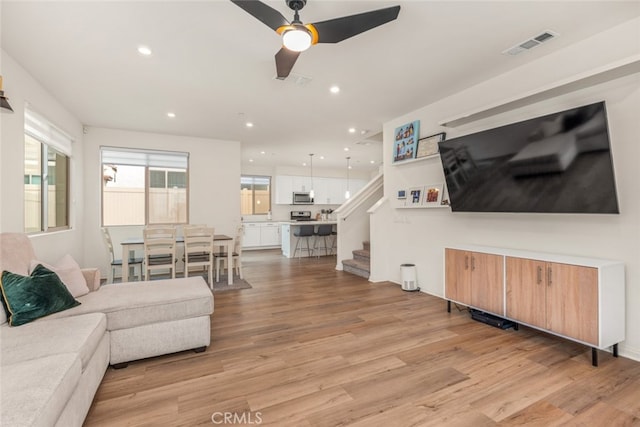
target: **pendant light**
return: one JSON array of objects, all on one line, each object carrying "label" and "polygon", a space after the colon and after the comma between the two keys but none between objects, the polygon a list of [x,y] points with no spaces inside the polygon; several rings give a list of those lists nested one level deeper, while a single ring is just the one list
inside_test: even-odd
[{"label": "pendant light", "polygon": [[13,110],[9,103],[7,98],[4,96],[4,92],[2,89],[2,78],[0,75],[0,110],[4,113],[13,113]]},{"label": "pendant light", "polygon": [[312,161],[313,157],[314,154],[309,154],[310,158],[310,175],[311,185],[309,195],[311,199],[313,199],[315,195],[314,193],[313,182],[313,165]]},{"label": "pendant light", "polygon": [[350,157],[346,157],[347,163],[347,188],[345,192],[345,199],[349,199],[350,198],[349,183],[349,177],[350,161]]}]

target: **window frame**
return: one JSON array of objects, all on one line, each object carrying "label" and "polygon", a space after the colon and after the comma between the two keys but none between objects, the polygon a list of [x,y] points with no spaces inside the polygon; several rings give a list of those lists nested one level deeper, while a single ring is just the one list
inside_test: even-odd
[{"label": "window frame", "polygon": [[[23,132],[23,180],[23,230],[26,234],[33,235],[69,230],[72,228],[71,223],[71,182],[72,178],[71,163],[72,156],[71,152],[72,140],[68,135],[58,129],[45,118],[29,109],[25,109],[25,124]],[[24,182],[26,162],[26,157],[24,153],[27,143],[27,136],[39,144],[40,180],[38,184],[40,188],[40,198],[39,209],[40,219],[39,230],[27,231],[27,224],[25,218],[27,213],[25,192],[27,184],[34,185],[31,180],[35,175],[29,175],[29,183]],[[50,226],[48,213],[50,204],[49,195],[49,150],[53,151],[56,155],[64,158],[66,173],[64,191],[66,195],[65,200],[64,225],[56,226]]]},{"label": "window frame", "polygon": [[[178,152],[148,149],[133,149],[120,147],[104,146],[100,146],[100,186],[101,190],[100,205],[100,219],[101,227],[134,226],[165,225],[184,225],[189,223],[190,211],[190,157],[188,152]],[[144,224],[127,224],[105,225],[104,210],[104,191],[105,187],[104,176],[104,166],[110,164],[120,166],[125,164],[116,162],[105,162],[103,158],[103,150],[114,152],[128,152],[153,156],[155,154],[180,156],[186,158],[186,165],[184,169],[185,177],[185,218],[184,222],[178,222],[162,223],[158,222],[150,223],[150,189],[159,187],[151,187],[151,170],[164,170],[165,189],[168,189],[168,171],[174,171],[181,168],[176,167],[137,164],[126,164],[128,166],[134,166],[144,168]]]},{"label": "window frame", "polygon": [[[241,187],[240,191],[242,192],[242,180],[246,178],[252,178],[251,189],[251,213],[243,213],[241,205],[241,215],[256,215],[254,216],[263,215],[268,216],[269,212],[271,212],[273,204],[272,201],[273,194],[272,191],[273,187],[272,182],[272,176],[264,175],[257,175],[241,174]],[[255,182],[255,178],[264,179],[268,179],[269,192],[269,196],[268,198],[269,204],[267,212],[261,213],[256,213],[256,205]],[[242,201],[242,194],[241,199]]]}]

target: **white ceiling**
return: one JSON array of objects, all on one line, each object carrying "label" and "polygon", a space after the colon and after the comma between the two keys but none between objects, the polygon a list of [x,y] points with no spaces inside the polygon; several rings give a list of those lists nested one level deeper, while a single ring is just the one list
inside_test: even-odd
[{"label": "white ceiling", "polygon": [[[380,136],[366,145],[356,143],[381,132],[383,123],[448,95],[640,15],[640,1],[572,1],[330,1],[310,0],[301,13],[302,22],[314,22],[400,4],[402,8],[397,20],[340,43],[314,46],[299,57],[292,75],[312,78],[307,84],[275,80],[274,56],[280,47],[279,35],[229,1],[1,1],[2,48],[26,69],[85,125],[242,141],[242,164],[264,165],[298,166],[315,152],[314,167],[344,167],[346,154],[351,156],[354,169],[372,170],[382,161]],[[550,28],[561,36],[524,54],[513,57],[502,55],[502,51]],[[265,2],[292,19],[284,0]],[[139,45],[148,45],[154,54],[143,58],[136,50]],[[337,84],[343,89],[339,95],[329,94],[329,86]],[[11,82],[5,80],[5,94],[10,97]],[[256,124],[251,130],[243,126],[246,120]],[[173,120],[165,115],[170,111],[177,113]],[[349,126],[358,129],[354,135],[347,132]]]}]

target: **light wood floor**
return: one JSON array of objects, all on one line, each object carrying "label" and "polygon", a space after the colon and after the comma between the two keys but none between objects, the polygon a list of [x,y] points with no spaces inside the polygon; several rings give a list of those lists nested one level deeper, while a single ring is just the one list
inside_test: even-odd
[{"label": "light wood floor", "polygon": [[467,312],[455,310],[448,315],[445,301],[425,294],[402,292],[397,284],[372,284],[361,278],[335,270],[335,258],[285,260],[275,252],[245,252],[245,277],[253,289],[216,294],[211,346],[203,353],[185,352],[132,363],[122,370],[108,369],[86,421],[86,426],[184,426],[243,425],[297,426],[437,426],[554,425],[607,426],[640,425],[640,363],[600,351],[600,367],[592,368],[589,348],[523,327],[504,331],[470,320]]}]

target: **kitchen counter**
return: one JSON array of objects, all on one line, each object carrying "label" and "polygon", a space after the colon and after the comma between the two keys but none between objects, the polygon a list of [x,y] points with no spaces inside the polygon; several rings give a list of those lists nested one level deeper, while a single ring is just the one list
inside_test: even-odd
[{"label": "kitchen counter", "polygon": [[[323,225],[337,225],[337,220],[328,220],[320,221],[283,221],[279,222],[281,226],[282,245],[281,246],[283,255],[288,258],[292,258],[297,239],[293,234],[295,228],[305,225],[310,225],[314,226]],[[311,256],[305,251],[301,251],[301,257],[307,257]],[[314,243],[313,240],[309,243],[312,248]],[[325,254],[324,250],[320,250],[321,255]]]},{"label": "kitchen counter", "polygon": [[286,224],[294,226],[301,225],[314,225],[329,224],[333,225],[337,224],[337,220],[326,220],[322,221],[322,220],[318,221],[312,220],[314,221],[279,221],[280,224]]}]

